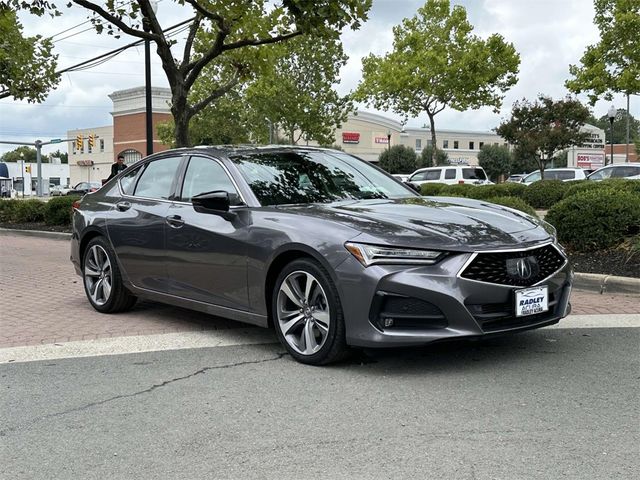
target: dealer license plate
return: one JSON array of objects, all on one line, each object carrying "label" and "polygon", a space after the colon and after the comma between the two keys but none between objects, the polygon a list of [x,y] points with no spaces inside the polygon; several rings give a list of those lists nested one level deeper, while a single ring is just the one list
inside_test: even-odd
[{"label": "dealer license plate", "polygon": [[539,286],[515,291],[515,297],[516,317],[528,316],[546,312],[549,310],[548,305],[548,286]]}]

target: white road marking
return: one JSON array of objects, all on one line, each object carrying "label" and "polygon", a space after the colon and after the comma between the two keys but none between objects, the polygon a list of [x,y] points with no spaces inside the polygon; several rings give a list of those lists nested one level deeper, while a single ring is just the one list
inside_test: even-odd
[{"label": "white road marking", "polygon": [[[213,347],[278,343],[278,341],[272,330],[248,327],[237,329],[174,333],[140,336],[130,336],[114,338],[41,345],[4,348],[0,348],[0,364],[83,357],[114,355],[145,352]],[[611,315],[572,315],[560,321],[560,323],[546,328],[555,329],[596,328],[640,328],[640,314],[613,314]]]}]

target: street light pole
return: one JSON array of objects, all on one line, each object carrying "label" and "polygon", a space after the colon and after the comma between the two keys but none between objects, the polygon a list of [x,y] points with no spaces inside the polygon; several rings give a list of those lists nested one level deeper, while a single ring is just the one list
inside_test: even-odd
[{"label": "street light pole", "polygon": [[[152,111],[151,78],[150,41],[146,38],[144,42],[145,58],[145,107],[146,113],[145,117],[146,129],[146,145],[147,155],[151,155],[153,152],[153,134]],[[154,14],[157,12],[157,1],[149,1]],[[143,27],[145,32],[150,32],[150,27],[147,21],[143,21]]]},{"label": "street light pole", "polygon": [[[613,144],[614,146],[613,137],[613,123],[615,119],[617,112],[616,108],[612,105],[611,106],[608,111],[608,115],[610,122],[610,146],[611,150],[610,155],[610,164],[613,164]],[[606,165],[606,160],[605,163]]]}]

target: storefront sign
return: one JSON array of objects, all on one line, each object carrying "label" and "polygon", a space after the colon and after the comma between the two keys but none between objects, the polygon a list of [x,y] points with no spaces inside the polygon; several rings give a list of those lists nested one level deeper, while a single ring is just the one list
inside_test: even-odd
[{"label": "storefront sign", "polygon": [[374,141],[376,144],[388,144],[389,142],[389,141],[388,137],[376,137],[375,136]]},{"label": "storefront sign", "polygon": [[77,163],[78,166],[93,166],[94,164],[93,160],[78,160]]},{"label": "storefront sign", "polygon": [[604,154],[599,153],[595,154],[577,154],[576,160],[577,162],[577,166],[581,168],[594,169],[602,167],[604,163]]},{"label": "storefront sign", "polygon": [[360,137],[360,133],[356,132],[342,132],[342,141],[343,143],[354,144],[358,144],[359,142]]}]

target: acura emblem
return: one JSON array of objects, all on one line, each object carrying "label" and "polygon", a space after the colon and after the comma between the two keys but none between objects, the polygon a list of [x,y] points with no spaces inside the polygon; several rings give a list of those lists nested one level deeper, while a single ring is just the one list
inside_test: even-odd
[{"label": "acura emblem", "polygon": [[520,278],[525,280],[530,278],[532,274],[532,269],[528,259],[522,258],[517,261],[516,265],[516,269],[517,273]]}]

